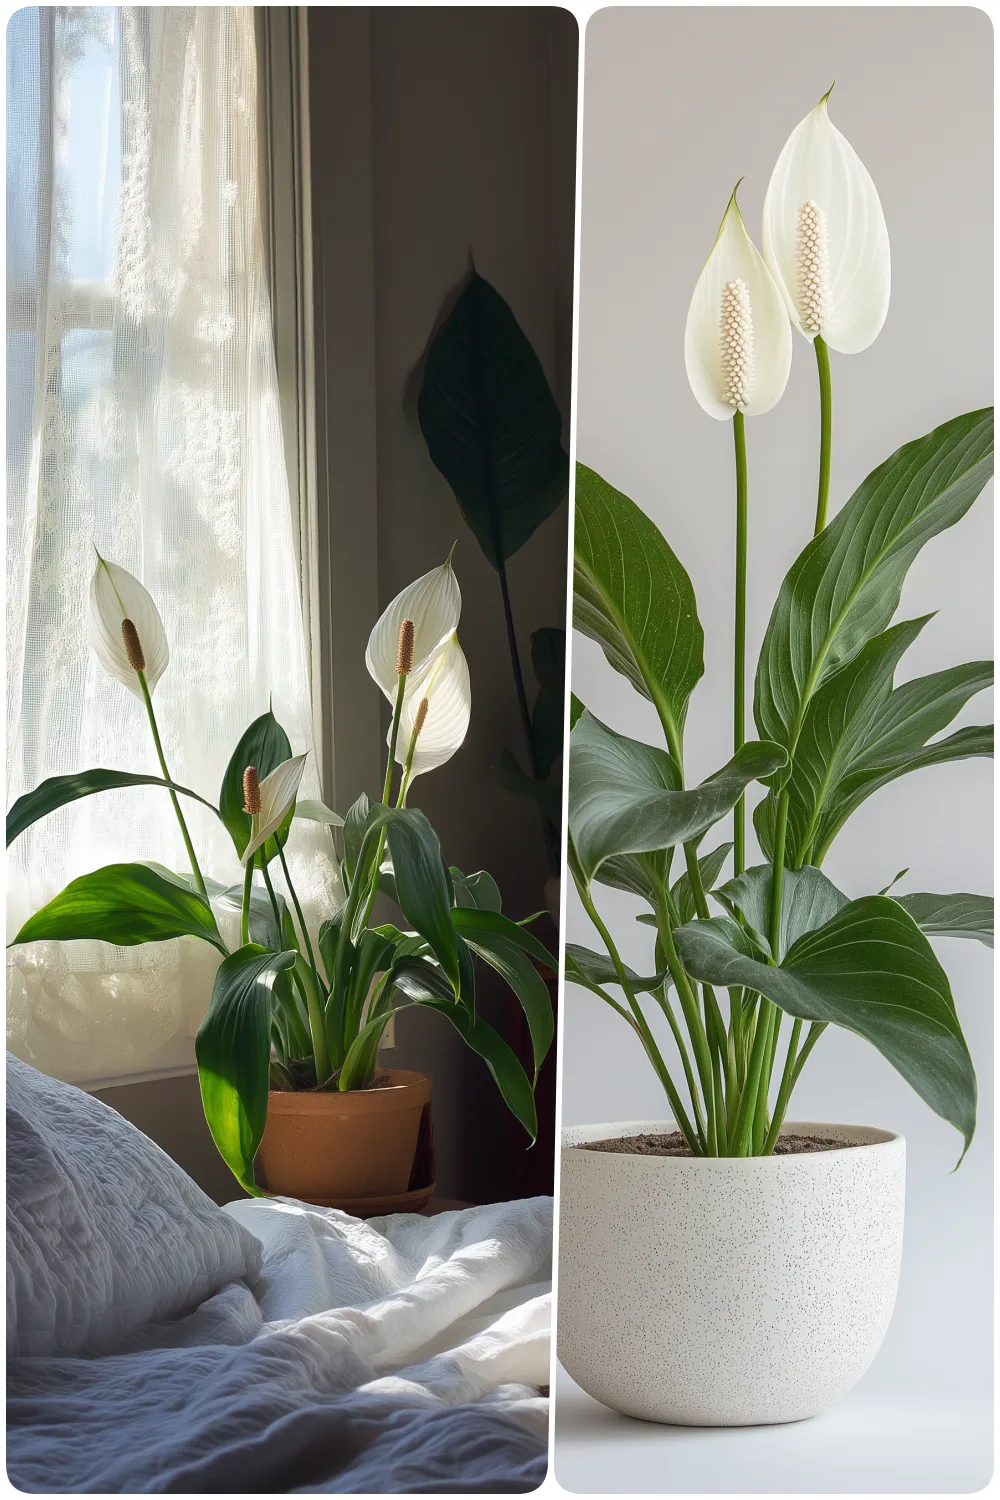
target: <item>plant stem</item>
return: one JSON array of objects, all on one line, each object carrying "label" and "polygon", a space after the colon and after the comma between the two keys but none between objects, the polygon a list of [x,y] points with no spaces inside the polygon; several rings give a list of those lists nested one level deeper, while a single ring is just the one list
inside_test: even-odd
[{"label": "plant stem", "polygon": [[249,925],[250,904],[253,878],[253,858],[246,862],[241,913],[241,945],[245,946],[250,942]]},{"label": "plant stem", "polygon": [[293,885],[283,849],[279,845],[278,854],[287,887],[298,919],[316,990],[317,996],[322,993],[315,957],[307,925],[297,894]]},{"label": "plant stem", "polygon": [[[736,535],[734,697],[734,754],[742,748],[745,738],[745,671],[747,539],[747,461],[744,417],[742,411],[736,411],[733,418],[736,473]],[[741,794],[734,808],[734,875],[740,875],[745,867],[745,795]]]},{"label": "plant stem", "polygon": [[314,969],[307,965],[299,953],[295,961],[294,970],[300,981],[306,995],[309,1023],[317,1085],[327,1082],[332,1070],[325,1029],[322,1000]]},{"label": "plant stem", "polygon": [[603,941],[614,966],[619,984],[628,1000],[645,1049],[667,1095],[677,1123],[693,1153],[698,1156],[704,1154],[695,1131],[684,1109],[679,1095],[639,1005],[637,998],[629,982],[621,959],[610,933],[600,917],[586,886],[581,881],[577,886],[581,901]]},{"label": "plant stem", "polygon": [[829,354],[827,345],[821,336],[817,335],[814,340],[819,379],[821,428],[818,495],[814,535],[818,535],[826,526],[829,491],[832,447],[832,399]]},{"label": "plant stem", "polygon": [[[177,794],[171,789],[169,794],[172,801],[195,881],[202,896],[208,901],[208,894]],[[168,769],[159,733],[151,698],[144,671],[138,671],[137,675],[144,701],[155,747],[164,779],[171,782],[173,780]]]},{"label": "plant stem", "polygon": [[382,801],[387,806],[390,794],[401,715],[405,690],[407,674],[401,672],[398,677],[397,689],[390,737],[388,759]]},{"label": "plant stem", "polygon": [[705,1105],[707,1128],[707,1154],[714,1156],[718,1154],[718,1134],[716,1118],[715,1080],[712,1051],[701,1015],[696,994],[682,965],[674,943],[669,917],[664,911],[657,911],[657,930],[667,964],[674,982],[691,1040]]},{"label": "plant stem", "polygon": [[795,1018],[793,1025],[784,1066],[770,1126],[763,1144],[762,1155],[769,1155],[773,1151],[781,1126],[791,1090],[794,1073],[794,1066],[803,1023],[801,1018]]}]

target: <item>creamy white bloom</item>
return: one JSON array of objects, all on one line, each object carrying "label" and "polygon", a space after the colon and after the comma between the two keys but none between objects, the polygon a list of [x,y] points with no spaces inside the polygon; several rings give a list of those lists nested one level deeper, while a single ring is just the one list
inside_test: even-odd
[{"label": "creamy white bloom", "polygon": [[831,348],[843,353],[859,352],[872,343],[884,324],[890,297],[890,246],[882,207],[872,178],[848,141],[828,118],[829,92],[792,132],[775,165],[764,202],[762,238],[763,255],[780,288],[793,323],[809,340],[820,334]]},{"label": "creamy white bloom", "polygon": [[467,662],[456,636],[452,635],[440,653],[407,679],[397,742],[396,759],[401,765],[405,765],[421,703],[426,698],[428,706],[425,720],[416,739],[411,769],[411,778],[432,770],[448,761],[465,740],[471,713],[471,687]]},{"label": "creamy white bloom", "polygon": [[748,234],[733,191],[712,249],[694,289],[686,323],[684,348],[686,372],[694,395],[706,413],[720,420],[732,417],[738,411],[754,416],[770,410],[784,393],[791,362],[791,332],[780,291]]},{"label": "creamy white bloom", "polygon": [[366,652],[366,669],[391,703],[395,701],[398,679],[396,668],[400,626],[405,619],[413,621],[414,635],[411,674],[418,675],[437,657],[458,627],[461,611],[461,593],[449,558],[446,563],[417,579],[398,594],[379,619],[371,632]]},{"label": "creamy white bloom", "polygon": [[252,827],[251,838],[242,856],[244,867],[253,856],[279,828],[295,802],[307,757],[303,754],[285,761],[259,783],[260,811],[252,815]]},{"label": "creamy white bloom", "polygon": [[102,558],[100,554],[90,583],[88,630],[91,645],[102,667],[141,699],[142,694],[134,661],[130,657],[122,629],[124,620],[131,621],[139,644],[147,686],[151,693],[169,663],[169,647],[162,621],[152,597],[142,584],[126,570]]}]

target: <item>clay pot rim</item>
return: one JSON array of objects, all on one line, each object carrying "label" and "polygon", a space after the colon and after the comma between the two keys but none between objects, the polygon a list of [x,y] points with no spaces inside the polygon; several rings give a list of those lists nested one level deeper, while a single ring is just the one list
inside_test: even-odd
[{"label": "clay pot rim", "polygon": [[905,1151],[905,1139],[902,1135],[879,1127],[792,1120],[784,1122],[783,1131],[830,1137],[846,1137],[850,1144],[824,1151],[767,1157],[669,1157],[607,1152],[586,1152],[589,1142],[646,1133],[668,1134],[678,1128],[672,1120],[652,1121],[622,1121],[564,1127],[562,1134],[562,1153],[584,1161],[640,1164],[640,1170],[651,1172],[678,1170],[688,1173],[717,1172],[779,1172],[792,1169],[815,1168],[857,1153]]},{"label": "clay pot rim", "polygon": [[286,1114],[368,1114],[394,1113],[401,1108],[411,1109],[416,1103],[428,1104],[431,1097],[431,1081],[426,1075],[410,1070],[386,1069],[393,1083],[374,1089],[343,1091],[292,1091],[270,1090],[268,1097],[268,1112]]}]

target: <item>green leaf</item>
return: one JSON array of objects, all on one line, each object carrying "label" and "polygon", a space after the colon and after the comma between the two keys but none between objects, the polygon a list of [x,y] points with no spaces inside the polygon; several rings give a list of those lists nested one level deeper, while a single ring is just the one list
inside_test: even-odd
[{"label": "green leaf", "polygon": [[516,945],[537,962],[554,971],[557,967],[557,959],[529,930],[499,913],[483,909],[473,910],[458,906],[451,914],[455,930],[469,940],[479,941],[489,937],[494,937]]},{"label": "green leaf", "polygon": [[[252,942],[272,951],[299,948],[293,922],[284,897],[280,892],[275,891],[275,902],[278,908],[280,930],[267,892],[256,885],[251,888],[249,918],[250,938]],[[243,885],[234,885],[223,890],[218,898],[219,904],[233,911],[242,913],[243,897]]]},{"label": "green leaf", "polygon": [[[670,893],[678,919],[678,924],[681,925],[692,919],[696,914],[695,898],[686,870],[671,888]],[[724,843],[707,855],[700,857],[698,861],[703,890],[711,891],[726,860],[733,847],[732,843]]]},{"label": "green leaf", "polygon": [[274,953],[250,943],[226,958],[218,970],[208,1011],[197,1033],[195,1044],[204,1112],[216,1146],[243,1188],[253,1196],[260,1195],[253,1178],[253,1160],[264,1131],[268,1103],[271,1020],[271,992],[277,975],[295,962],[294,952]]},{"label": "green leaf", "polygon": [[518,551],[568,493],[568,458],[561,445],[562,418],[538,359],[507,303],[476,271],[430,345],[418,401],[418,418],[432,461],[446,479],[487,560],[495,567]]},{"label": "green leaf", "polygon": [[371,811],[365,845],[376,839],[379,830],[385,826],[392,860],[397,903],[410,924],[424,937],[450,980],[457,996],[460,989],[459,955],[451,913],[451,894],[437,836],[425,815],[417,809],[395,809],[376,804]]},{"label": "green leaf", "polygon": [[975,1128],[976,1080],[946,976],[923,933],[899,903],[888,897],[871,896],[847,903],[831,921],[797,939],[778,966],[757,962],[736,950],[723,918],[694,922],[676,931],[676,942],[682,962],[693,979],[722,986],[742,985],[767,997],[790,1015],[811,1021],[833,1022],[870,1040],[934,1111],[960,1130],[967,1148]]},{"label": "green leaf", "polygon": [[574,625],[601,645],[609,664],[656,706],[672,750],[679,746],[688,700],[703,671],[703,636],[690,579],[655,524],[635,503],[586,466],[577,463],[574,586]]},{"label": "green leaf", "polygon": [[906,570],[924,544],[964,516],[992,474],[992,408],[960,416],[898,450],[868,477],[830,524],[804,549],[785,579],[768,625],[757,672],[754,713],[760,735],[794,751],[809,701],[832,673],[854,658],[867,642],[887,627],[897,607]]},{"label": "green leaf", "polygon": [[[773,957],[780,960],[799,937],[826,924],[848,903],[849,898],[837,889],[821,871],[811,866],[798,870],[785,870],[783,874],[779,953]],[[769,937],[772,881],[771,865],[760,865],[748,869],[712,893],[734,916],[739,913],[758,937],[764,950],[771,954]]]},{"label": "green leaf", "polygon": [[616,733],[588,712],[579,720],[571,736],[569,822],[584,879],[592,881],[603,862],[613,856],[661,850],[697,838],[729,811],[749,783],[773,772],[785,764],[785,752],[777,746],[753,742],[744,746],[725,767],[694,789],[682,790],[678,766],[667,752]]},{"label": "green leaf", "polygon": [[7,815],[6,840],[7,847],[28,827],[53,811],[76,800],[109,789],[140,786],[158,786],[186,796],[205,805],[218,815],[218,809],[194,791],[158,777],[99,768],[87,771],[49,778],[16,800]]},{"label": "green leaf", "polygon": [[976,939],[992,949],[994,928],[993,899],[985,896],[965,893],[942,895],[927,893],[909,893],[894,898],[909,914],[925,934],[932,936],[947,936],[959,938]]},{"label": "green leaf", "polygon": [[548,988],[531,958],[553,970],[556,961],[530,932],[497,913],[473,911],[459,908],[452,914],[456,927],[474,952],[499,973],[517,997],[525,1014],[531,1038],[536,1074],[551,1045],[554,1033],[553,1007]]},{"label": "green leaf", "polygon": [[[591,990],[608,985],[619,986],[619,980],[611,958],[574,943],[567,943],[565,947],[565,978],[569,981]],[[654,991],[670,978],[667,972],[647,977],[640,976],[628,967],[624,966],[626,977],[636,993]]]},{"label": "green leaf", "polygon": [[294,817],[317,822],[333,827],[343,827],[345,820],[340,815],[325,805],[320,799],[297,799],[294,810]]},{"label": "green leaf", "polygon": [[[251,818],[244,810],[243,775],[246,767],[254,766],[261,781],[292,755],[290,741],[269,709],[250,725],[241,738],[228,764],[220,792],[219,813],[232,838],[238,854],[241,858],[251,837]],[[285,843],[292,816],[291,811],[282,826],[260,853],[268,862],[276,855],[278,847]]]},{"label": "green leaf", "polygon": [[579,719],[586,710],[585,706],[582,702],[576,695],[571,693],[570,698],[570,730],[572,731]]},{"label": "green leaf", "polygon": [[498,913],[502,911],[502,898],[498,887],[492,876],[487,871],[479,871],[467,876],[452,865],[450,871],[453,881],[456,906],[492,911]]},{"label": "green leaf", "polygon": [[82,939],[99,940],[123,947],[188,935],[199,937],[226,954],[210,905],[179,878],[167,875],[140,863],[112,864],[76,878],[23,925],[12,943]]},{"label": "green leaf", "polygon": [[466,1007],[448,1001],[428,1000],[421,1003],[448,1019],[469,1047],[484,1059],[496,1083],[507,1106],[524,1127],[533,1143],[537,1133],[536,1110],[531,1082],[513,1051],[500,1035],[480,1017],[473,1017]]},{"label": "green leaf", "polygon": [[558,825],[561,813],[561,793],[558,787],[528,775],[510,750],[503,749],[493,770],[506,790],[516,795],[536,801],[551,823]]},{"label": "green leaf", "polygon": [[564,630],[553,627],[544,627],[533,632],[531,639],[532,662],[539,690],[532,713],[532,742],[535,766],[539,778],[544,782],[561,756],[563,749],[566,635]]},{"label": "green leaf", "polygon": [[372,806],[366,794],[362,793],[348,811],[344,823],[343,832],[345,853],[343,867],[348,883],[353,886],[358,860],[368,827]]}]

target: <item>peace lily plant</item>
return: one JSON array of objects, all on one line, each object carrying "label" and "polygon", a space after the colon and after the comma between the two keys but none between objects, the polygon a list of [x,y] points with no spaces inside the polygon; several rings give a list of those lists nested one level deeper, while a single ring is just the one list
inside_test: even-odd
[{"label": "peace lily plant", "polygon": [[[828,525],[832,406],[829,349],[852,354],[867,348],[883,327],[889,299],[890,247],[878,194],[864,165],[828,116],[828,93],[792,133],[774,168],[764,205],[763,256],[751,242],[733,195],[690,304],[683,351],[692,392],[708,415],[733,422],[736,476],[736,554],[733,755],[700,786],[685,781],[684,726],[691,693],[703,673],[703,637],[690,577],[646,513],[591,469],[579,464],[576,493],[575,624],[655,708],[665,744],[649,745],[618,733],[573,700],[568,855],[577,891],[607,951],[567,945],[567,977],[601,997],[633,1029],[662,1083],[676,1123],[694,1156],[766,1156],[773,1152],[796,1082],[828,1024],[843,1026],[873,1043],[935,1112],[958,1128],[967,1149],[976,1123],[976,1079],[947,978],[928,937],[992,938],[992,902],[977,895],[879,892],[850,900],[822,871],[823,860],[842,826],[878,788],[924,766],[992,753],[992,727],[978,724],[936,739],[970,698],[992,682],[992,663],[973,662],[894,684],[897,665],[930,617],[892,623],[908,567],[926,541],[962,519],[992,474],[992,409],[960,415],[899,449],[869,475]],[[814,344],[819,372],[821,431],[815,531],[784,579],[762,645],[753,692],[757,739],[745,740],[745,625],[748,482],[745,419],[773,409],[789,377],[793,327]],[[626,967],[596,904],[601,884],[634,893],[649,907],[637,920],[654,929],[652,973],[640,975]],[[754,781],[766,788],[753,820],[763,858],[748,868],[742,805]],[[650,1003],[664,1015],[676,1044],[681,1071],[668,1066],[644,1013]],[[706,839],[731,814],[731,840]]]},{"label": "peace lily plant", "polygon": [[[359,1091],[373,1082],[381,1038],[392,1014],[418,1006],[446,1017],[489,1068],[510,1111],[535,1139],[534,1083],[506,1041],[475,1011],[476,957],[500,973],[526,1011],[536,1074],[554,1035],[551,1001],[536,964],[552,965],[552,956],[522,923],[503,916],[498,887],[485,870],[469,876],[444,863],[437,837],[423,812],[406,805],[413,779],[446,763],[466,738],[471,702],[468,666],[457,637],[462,595],[450,560],[417,580],[394,600],[372,630],[366,656],[369,673],[393,705],[388,762],[380,801],[362,795],[342,818],[319,802],[297,798],[307,757],[293,754],[287,736],[269,709],[249,726],[231,756],[216,804],[172,780],[152,701],[171,654],[162,621],[148,590],[126,570],[98,555],[90,591],[90,640],[101,665],[144,703],[162,775],[98,769],[48,779],[16,802],[7,817],[7,844],[41,817],[81,797],[116,787],[157,786],[169,792],[191,866],[182,876],[153,863],[117,863],[80,876],[24,924],[13,943],[94,938],[125,946],[192,935],[212,945],[222,957],[196,1050],[205,1113],[216,1145],[244,1189],[257,1193],[252,1164],[265,1128],[269,1090]],[[295,816],[326,823],[336,832],[329,848],[345,896],[311,934],[296,892],[284,849]],[[229,887],[202,874],[181,801],[190,798],[209,806],[227,828],[244,869],[243,883]],[[380,891],[396,903],[403,921],[371,924],[373,906]],[[239,943],[231,949],[221,933],[216,913],[239,913]],[[277,861],[293,912],[271,878]]]}]

